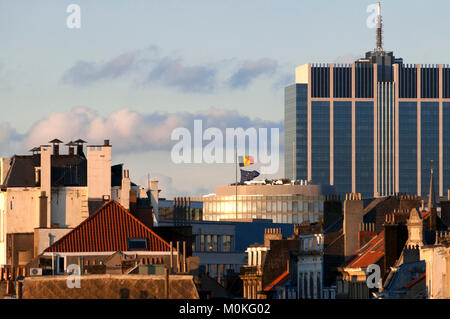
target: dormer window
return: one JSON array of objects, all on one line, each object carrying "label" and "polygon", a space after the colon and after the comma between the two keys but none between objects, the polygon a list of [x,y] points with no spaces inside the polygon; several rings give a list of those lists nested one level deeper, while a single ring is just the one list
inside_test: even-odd
[{"label": "dormer window", "polygon": [[127,243],[127,247],[129,251],[138,250],[148,250],[148,243],[147,238],[128,238]]}]

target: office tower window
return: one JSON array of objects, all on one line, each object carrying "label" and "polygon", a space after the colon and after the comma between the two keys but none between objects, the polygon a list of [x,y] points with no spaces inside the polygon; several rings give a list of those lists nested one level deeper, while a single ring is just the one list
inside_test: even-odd
[{"label": "office tower window", "polygon": [[312,128],[312,132],[311,158],[312,174],[311,178],[313,183],[318,184],[330,184],[330,102],[312,102],[311,110]]},{"label": "office tower window", "polygon": [[411,194],[417,194],[417,102],[400,102],[399,105],[399,130],[399,176],[402,176],[399,180],[399,187],[404,193]]},{"label": "office tower window", "polygon": [[334,82],[333,90],[333,94],[335,98],[351,98],[352,92],[352,71],[351,66],[335,66],[333,73],[333,84]]},{"label": "office tower window", "polygon": [[[399,68],[399,98],[417,98],[417,66],[407,66],[401,65]],[[399,114],[402,114],[401,110]]]},{"label": "office tower window", "polygon": [[422,67],[421,72],[421,97],[425,99],[432,98],[439,98],[439,68],[434,66],[430,67]]},{"label": "office tower window", "polygon": [[355,162],[356,166],[356,190],[365,197],[373,196],[374,191],[373,180],[373,122],[373,102],[356,102],[355,109],[355,122],[356,134],[355,138],[356,146]]},{"label": "office tower window", "polygon": [[314,98],[326,98],[330,97],[330,70],[329,66],[312,66],[311,69],[311,96]]},{"label": "office tower window", "polygon": [[[298,84],[287,87],[285,90],[285,169],[286,178],[307,179],[307,93],[307,85]],[[292,171],[295,170],[296,174]]]},{"label": "office tower window", "polygon": [[433,166],[434,170],[434,181],[435,189],[439,190],[438,184],[439,160],[439,102],[422,102],[421,105],[421,169],[422,173],[421,182],[421,195],[425,195],[428,194],[430,179],[430,171]]},{"label": "office tower window", "polygon": [[367,63],[361,64],[359,63],[355,65],[355,90],[356,98],[373,98],[373,66],[370,64],[365,64]]},{"label": "office tower window", "polygon": [[334,184],[339,192],[343,194],[352,192],[352,107],[351,102],[335,102],[334,105]]}]

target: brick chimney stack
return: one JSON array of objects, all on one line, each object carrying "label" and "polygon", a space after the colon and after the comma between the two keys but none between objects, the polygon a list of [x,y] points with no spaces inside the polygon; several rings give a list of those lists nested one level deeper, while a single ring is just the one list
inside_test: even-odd
[{"label": "brick chimney stack", "polygon": [[269,229],[265,229],[264,240],[264,246],[269,247],[270,247],[270,241],[275,240],[282,240],[283,238],[282,233],[282,229],[280,228],[267,228]]},{"label": "brick chimney stack", "polygon": [[363,213],[364,205],[361,194],[357,193],[358,194],[353,193],[351,194],[347,194],[344,203],[344,221],[343,225],[344,241],[344,255],[347,257],[352,256],[354,252],[358,249],[358,239],[359,225],[363,223]]}]

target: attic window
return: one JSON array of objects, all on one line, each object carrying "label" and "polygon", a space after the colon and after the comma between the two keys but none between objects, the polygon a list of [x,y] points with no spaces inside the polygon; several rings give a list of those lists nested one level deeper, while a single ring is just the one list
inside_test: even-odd
[{"label": "attic window", "polygon": [[129,251],[134,250],[148,250],[147,238],[128,238],[127,243],[127,247]]}]

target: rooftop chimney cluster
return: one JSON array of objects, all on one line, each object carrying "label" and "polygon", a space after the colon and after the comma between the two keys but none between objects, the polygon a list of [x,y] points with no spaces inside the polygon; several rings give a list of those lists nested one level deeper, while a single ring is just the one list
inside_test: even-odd
[{"label": "rooftop chimney cluster", "polygon": [[[75,141],[71,141],[64,145],[68,146],[68,155],[75,155],[75,148],[77,151],[77,155],[81,155],[84,156],[83,147],[83,145],[88,142],[81,139],[79,139]],[[54,139],[48,142],[52,144],[53,150],[53,155],[60,155],[60,144],[64,143],[64,142],[58,139]],[[33,155],[39,154],[40,152],[40,147],[35,147],[29,150],[29,151],[33,153]],[[109,140],[108,143],[109,145]]]},{"label": "rooftop chimney cluster", "polygon": [[281,234],[282,232],[281,228],[267,228],[266,230],[265,228],[265,233],[268,234]]},{"label": "rooftop chimney cluster", "polygon": [[360,223],[359,226],[359,231],[362,232],[375,232],[375,223]]},{"label": "rooftop chimney cluster", "polygon": [[442,244],[447,243],[445,244],[450,244],[450,231],[437,231],[436,233],[436,237],[435,244]]},{"label": "rooftop chimney cluster", "polygon": [[358,201],[362,200],[362,196],[361,193],[349,193],[351,194],[346,194],[346,200],[353,201]]},{"label": "rooftop chimney cluster", "polygon": [[394,225],[392,224],[406,223],[406,222],[409,218],[410,214],[410,210],[406,209],[399,210],[397,209],[390,214],[386,214],[385,219],[385,224],[389,224]]}]

